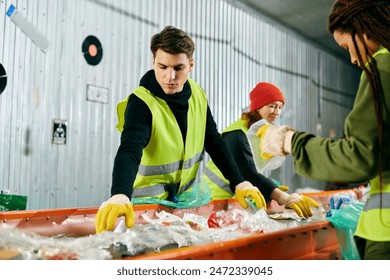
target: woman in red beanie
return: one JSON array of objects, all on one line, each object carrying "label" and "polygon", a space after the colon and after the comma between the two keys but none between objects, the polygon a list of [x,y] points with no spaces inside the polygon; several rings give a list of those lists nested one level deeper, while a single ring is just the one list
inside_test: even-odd
[{"label": "woman in red beanie", "polygon": [[274,124],[278,117],[279,117],[285,102],[283,94],[279,88],[274,85],[270,83],[264,82],[260,82],[254,87],[250,93],[250,105],[249,112],[244,112],[240,118],[245,121],[248,128],[254,123],[264,118],[268,123]]},{"label": "woman in red beanie", "polygon": [[[279,204],[296,211],[299,216],[309,218],[312,214],[309,204],[313,206],[318,207],[316,203],[308,198],[300,196],[296,194],[291,195],[284,192],[270,179],[264,176],[257,171],[253,158],[252,152],[246,134],[251,126],[259,120],[264,119],[273,125],[279,117],[285,102],[284,96],[281,90],[276,86],[270,83],[264,82],[260,82],[254,87],[250,93],[250,107],[248,112],[244,112],[240,118],[228,127],[221,133],[223,141],[227,144],[242,174],[247,181],[251,182],[253,186],[257,186],[268,203],[272,199],[276,200]],[[230,183],[217,168],[211,159],[207,164],[202,178],[206,180],[210,187],[212,199],[226,199],[234,197],[234,190]]]}]

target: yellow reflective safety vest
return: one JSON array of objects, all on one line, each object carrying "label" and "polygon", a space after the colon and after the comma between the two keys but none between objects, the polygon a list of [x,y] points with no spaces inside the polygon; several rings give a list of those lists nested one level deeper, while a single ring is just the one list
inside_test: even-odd
[{"label": "yellow reflective safety vest", "polygon": [[[137,197],[153,197],[163,199],[167,199],[169,194],[166,186],[174,185],[177,194],[182,193],[186,190],[191,187],[196,177],[200,162],[203,159],[207,112],[207,99],[204,91],[194,80],[188,79],[191,89],[191,96],[188,101],[187,128],[186,143],[184,144],[179,126],[174,115],[166,102],[162,99],[154,95],[144,87],[139,87],[131,94],[134,94],[145,102],[151,111],[152,115],[152,122],[151,135],[148,145],[144,148],[140,164],[133,187],[133,191],[132,198]],[[121,132],[123,131],[124,119],[124,114],[127,106],[128,98],[118,104],[117,108],[118,120],[117,128]]]},{"label": "yellow reflective safety vest", "polygon": [[[379,179],[379,175],[370,181],[370,192],[368,200],[366,202],[365,206],[360,215],[355,235],[368,240],[382,242],[390,241],[390,171],[385,171],[382,175],[382,193],[380,193]],[[381,54],[389,54],[389,52],[386,48],[382,47],[372,56],[375,57]],[[363,71],[362,76],[365,75]]]},{"label": "yellow reflective safety vest", "polygon": [[382,189],[382,193],[380,193],[379,182],[379,175],[370,181],[370,192],[368,200],[366,202],[365,206],[360,215],[355,235],[371,241],[376,241],[381,242],[390,241],[390,179],[385,180],[383,175]]},{"label": "yellow reflective safety vest", "polygon": [[[230,182],[224,177],[222,173],[217,167],[211,159],[210,159],[205,168],[205,170],[202,176],[202,180],[205,180],[208,184],[210,188],[211,195],[211,199],[226,199],[234,197],[235,194],[231,191],[230,186]],[[243,131],[246,135],[248,129],[244,120],[240,119],[226,128],[222,133],[223,134],[227,132],[238,130]]]}]

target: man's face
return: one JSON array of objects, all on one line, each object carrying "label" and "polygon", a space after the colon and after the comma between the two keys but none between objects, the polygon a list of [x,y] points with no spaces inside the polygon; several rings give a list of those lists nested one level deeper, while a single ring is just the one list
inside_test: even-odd
[{"label": "man's face", "polygon": [[171,54],[167,53],[160,49],[158,49],[154,58],[153,59],[153,67],[157,81],[160,85],[166,94],[174,94],[182,91],[185,82],[186,82],[190,72],[191,72],[194,64],[193,59],[189,60],[185,53],[175,54]]}]

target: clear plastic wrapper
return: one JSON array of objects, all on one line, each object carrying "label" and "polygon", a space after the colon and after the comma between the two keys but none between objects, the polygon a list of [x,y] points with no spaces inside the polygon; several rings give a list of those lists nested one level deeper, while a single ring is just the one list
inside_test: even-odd
[{"label": "clear plastic wrapper", "polygon": [[103,246],[112,244],[112,240],[108,240],[97,235],[75,238],[71,238],[59,236],[51,237],[45,237],[33,234],[13,228],[0,227],[0,255],[2,250],[12,250],[19,253],[14,258],[32,260],[39,259],[112,259],[110,253],[102,248]]},{"label": "clear plastic wrapper", "polygon": [[269,159],[265,159],[261,157],[260,138],[256,134],[261,126],[269,124],[266,120],[262,119],[252,124],[248,131],[246,135],[252,152],[254,161],[256,168],[259,173],[263,174],[263,172],[273,170],[280,167],[284,162],[286,158],[285,156],[275,156]]},{"label": "clear plastic wrapper", "polygon": [[[345,206],[353,203],[358,202],[357,196],[355,192],[340,192],[342,193],[337,193],[332,196],[334,199],[335,206],[340,205],[339,209],[340,208],[342,208]],[[340,201],[341,200],[343,201]]]}]

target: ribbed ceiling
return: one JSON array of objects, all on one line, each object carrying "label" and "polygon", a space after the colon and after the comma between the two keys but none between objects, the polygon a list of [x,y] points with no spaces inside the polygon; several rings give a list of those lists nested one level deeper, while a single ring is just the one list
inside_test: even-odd
[{"label": "ribbed ceiling", "polygon": [[237,0],[240,2],[262,13],[288,27],[293,29],[308,38],[313,40],[325,48],[344,59],[349,60],[348,54],[339,47],[334,41],[333,36],[327,31],[327,21],[328,15],[335,0]]}]

